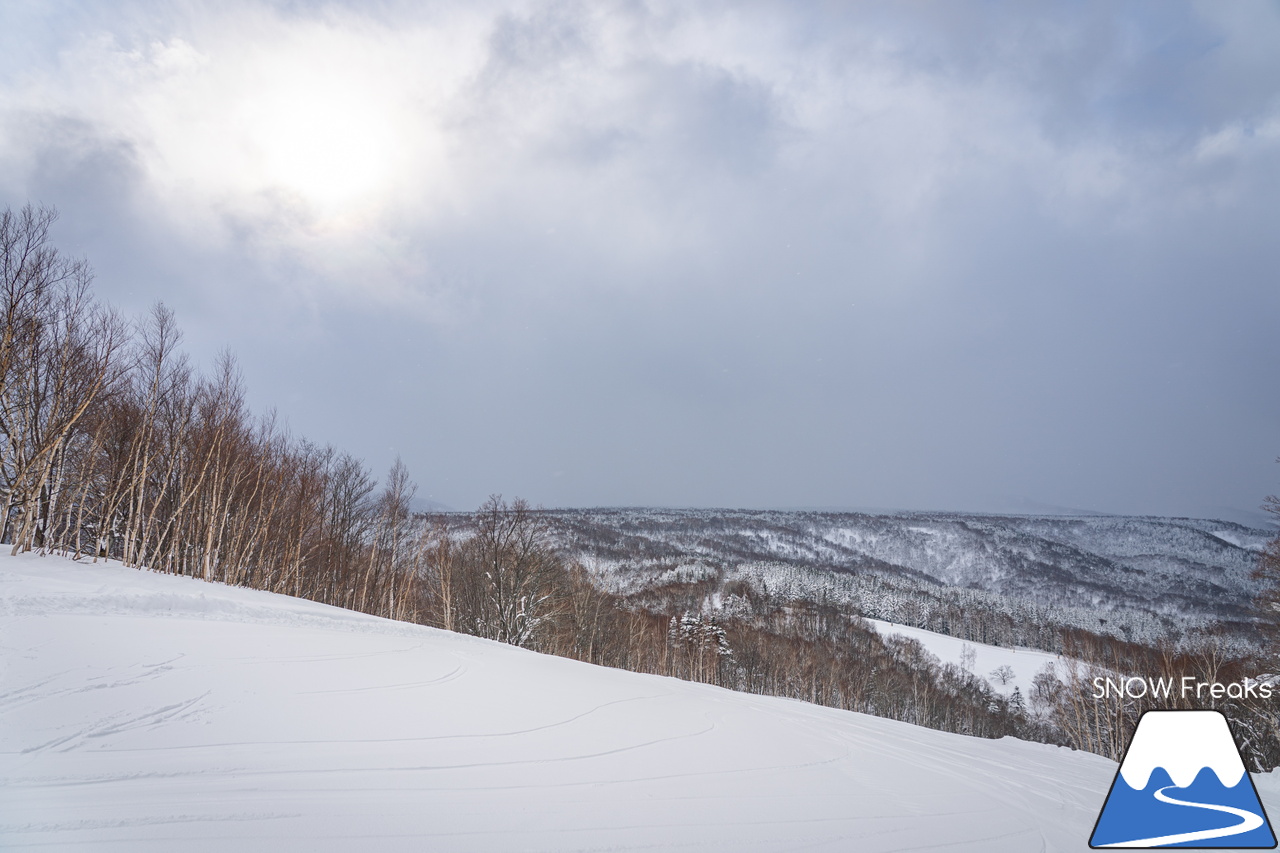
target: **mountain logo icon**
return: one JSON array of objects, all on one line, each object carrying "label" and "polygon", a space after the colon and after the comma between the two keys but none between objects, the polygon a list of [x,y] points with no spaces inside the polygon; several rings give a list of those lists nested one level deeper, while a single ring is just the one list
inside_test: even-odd
[{"label": "mountain logo icon", "polygon": [[1156,848],[1171,847],[1269,849],[1277,847],[1276,838],[1232,736],[1226,717],[1219,710],[1193,711],[1148,711],[1142,716],[1108,794],[1090,840],[1090,848]]}]

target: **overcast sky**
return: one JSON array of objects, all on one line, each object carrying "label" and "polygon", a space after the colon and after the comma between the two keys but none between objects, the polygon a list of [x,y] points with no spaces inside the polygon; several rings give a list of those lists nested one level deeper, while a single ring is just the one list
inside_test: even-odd
[{"label": "overcast sky", "polygon": [[7,0],[0,11],[0,207],[39,202],[59,208],[58,244],[94,265],[101,297],[134,314],[160,299],[176,310],[192,355],[207,365],[223,346],[238,355],[257,410],[275,406],[298,434],[355,452],[380,474],[399,453],[426,497],[463,509],[496,492],[548,506],[881,507],[1029,511],[1051,506],[1113,512],[1200,515],[1254,510],[1280,481],[1280,6],[1273,2],[868,3],[71,3]]}]

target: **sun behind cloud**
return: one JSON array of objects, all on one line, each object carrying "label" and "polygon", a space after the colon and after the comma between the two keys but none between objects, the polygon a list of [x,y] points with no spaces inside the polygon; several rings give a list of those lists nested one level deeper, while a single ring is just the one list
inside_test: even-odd
[{"label": "sun behind cloud", "polygon": [[430,26],[396,32],[379,23],[344,19],[287,20],[269,12],[219,21],[198,32],[178,31],[142,42],[102,33],[85,37],[64,53],[60,71],[25,87],[26,110],[72,116],[100,138],[119,141],[133,152],[143,182],[138,186],[153,209],[164,209],[171,223],[197,242],[215,243],[233,234],[285,248],[298,239],[311,251],[313,240],[359,240],[408,198],[419,208],[439,193],[446,153],[439,113],[471,66],[455,45],[441,44],[447,34]]},{"label": "sun behind cloud", "polygon": [[385,89],[355,70],[283,65],[256,91],[247,92],[245,99],[232,107],[232,125],[229,129],[239,150],[241,179],[262,189],[284,191],[303,200],[322,222],[343,218],[344,214],[378,204],[394,186],[398,175],[403,173],[408,132],[398,105],[380,91]]}]

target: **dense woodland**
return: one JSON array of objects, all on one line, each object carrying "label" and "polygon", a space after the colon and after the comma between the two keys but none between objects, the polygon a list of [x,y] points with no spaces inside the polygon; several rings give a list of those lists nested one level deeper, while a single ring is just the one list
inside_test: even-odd
[{"label": "dense woodland", "polygon": [[[494,496],[475,513],[423,515],[410,510],[416,487],[399,461],[380,484],[360,459],[291,434],[274,415],[250,412],[236,361],[225,353],[208,373],[197,370],[180,348],[181,335],[173,313],[159,304],[145,317],[131,320],[95,300],[88,263],[62,255],[50,240],[53,211],[29,207],[0,215],[0,422],[3,541],[14,552],[38,550],[262,589],[488,638],[598,664],[707,682],[738,690],[791,697],[982,737],[1012,735],[1069,745],[1117,758],[1142,705],[1089,699],[1088,679],[1097,673],[1192,674],[1224,682],[1275,670],[1240,645],[1204,634],[1133,643],[995,596],[853,572],[827,580],[723,566],[682,576],[680,554],[637,557],[659,568],[631,586],[587,566],[564,518]],[[1063,669],[1039,675],[1034,696],[1002,697],[982,678],[954,666],[942,666],[915,641],[878,635],[862,617],[892,619],[984,642],[1025,644],[1065,654]],[[1272,703],[1236,703],[1232,716],[1255,770],[1280,765],[1280,733]],[[1279,575],[1280,547],[1274,544],[1262,561],[1271,581]]]}]

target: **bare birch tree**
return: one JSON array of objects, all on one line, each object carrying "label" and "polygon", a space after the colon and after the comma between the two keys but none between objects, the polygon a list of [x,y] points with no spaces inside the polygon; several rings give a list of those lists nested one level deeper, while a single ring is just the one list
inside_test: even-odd
[{"label": "bare birch tree", "polygon": [[67,258],[49,243],[49,230],[57,214],[50,208],[35,209],[28,205],[16,214],[9,209],[0,214],[0,434],[0,488],[4,489],[0,507],[4,535],[12,537],[13,553],[45,544],[51,512],[65,483],[66,450],[73,433],[93,403],[124,375],[120,355],[128,335],[117,314],[94,303],[90,289],[92,274],[86,262]]},{"label": "bare birch tree", "polygon": [[517,646],[531,645],[542,629],[557,615],[561,600],[559,585],[563,570],[561,562],[551,546],[543,517],[520,498],[508,505],[497,495],[490,497],[476,514],[477,524],[476,534],[463,545],[463,559],[480,592],[477,613],[473,616],[475,632],[483,636]]}]

